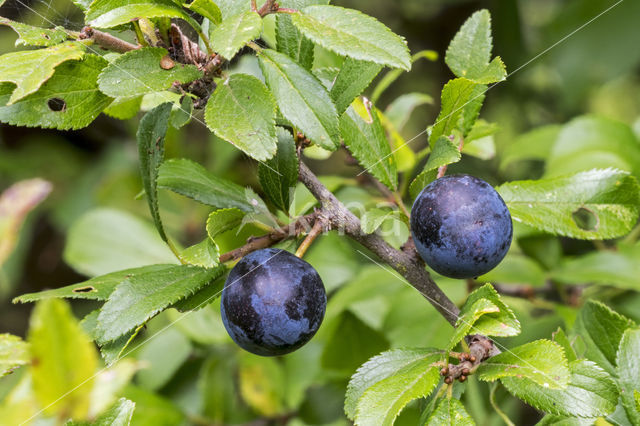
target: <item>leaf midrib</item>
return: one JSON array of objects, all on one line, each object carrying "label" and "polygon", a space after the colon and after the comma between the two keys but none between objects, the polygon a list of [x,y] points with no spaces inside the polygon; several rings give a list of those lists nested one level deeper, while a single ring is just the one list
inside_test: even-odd
[{"label": "leaf midrib", "polygon": [[291,81],[279,66],[266,55],[262,55],[261,58],[266,58],[272,64],[274,68],[285,80],[288,84],[299,96],[315,118],[318,123],[328,137],[328,140],[335,145],[334,141],[331,137],[331,135],[328,130],[318,116],[307,100],[303,95],[302,97],[302,92],[293,85]]}]

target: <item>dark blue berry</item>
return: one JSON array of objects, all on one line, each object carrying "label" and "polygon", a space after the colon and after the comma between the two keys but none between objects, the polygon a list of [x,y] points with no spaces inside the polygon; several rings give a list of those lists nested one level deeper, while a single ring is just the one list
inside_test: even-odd
[{"label": "dark blue berry", "polygon": [[221,316],[226,329],[233,340],[242,348],[257,355],[270,356],[282,355],[294,351],[309,341],[319,328],[324,316],[326,305],[326,294],[321,278],[310,264],[286,251],[272,248],[256,251],[244,257],[231,271],[226,281],[221,298]]},{"label": "dark blue berry", "polygon": [[442,275],[454,278],[467,278],[476,277],[493,269],[505,256],[510,246],[512,238],[512,223],[510,214],[502,198],[487,182],[469,175],[453,175],[440,178],[425,187],[414,202],[411,213],[411,231],[417,249],[424,261],[433,269]]}]

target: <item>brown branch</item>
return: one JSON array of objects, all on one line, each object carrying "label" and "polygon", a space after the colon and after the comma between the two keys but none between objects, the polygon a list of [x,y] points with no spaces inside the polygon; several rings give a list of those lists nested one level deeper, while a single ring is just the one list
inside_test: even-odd
[{"label": "brown branch", "polygon": [[279,7],[278,3],[274,0],[266,0],[266,1],[263,5],[257,12],[261,17],[263,17],[271,13],[274,13],[278,11]]},{"label": "brown branch", "polygon": [[286,239],[295,237],[301,233],[311,229],[311,224],[317,223],[318,213],[316,212],[300,217],[296,221],[277,229],[270,233],[259,237],[251,237],[245,245],[231,251],[225,253],[220,256],[220,263],[223,263],[239,259],[254,251],[261,249],[270,247]]},{"label": "brown branch", "polygon": [[111,34],[94,29],[88,26],[85,26],[80,33],[78,37],[80,40],[84,40],[88,39],[93,40],[96,44],[105,49],[120,53],[124,53],[132,50],[136,50],[140,48],[140,45],[135,45],[111,35]]},{"label": "brown branch", "polygon": [[460,310],[442,291],[433,280],[425,268],[424,263],[414,250],[407,252],[397,250],[389,245],[379,236],[375,234],[362,234],[360,227],[360,220],[352,213],[322,184],[309,168],[301,160],[299,171],[299,179],[322,204],[322,214],[327,220],[330,227],[341,231],[374,253],[383,261],[388,264],[407,280],[409,284],[418,290],[450,324],[455,325]]},{"label": "brown branch", "polygon": [[458,364],[445,364],[439,373],[444,377],[445,383],[450,384],[457,380],[464,382],[470,374],[476,370],[480,363],[487,359],[500,353],[500,351],[491,340],[484,336],[480,335],[471,335],[466,338],[469,348],[469,353],[456,353],[452,352],[448,355],[460,360]]}]

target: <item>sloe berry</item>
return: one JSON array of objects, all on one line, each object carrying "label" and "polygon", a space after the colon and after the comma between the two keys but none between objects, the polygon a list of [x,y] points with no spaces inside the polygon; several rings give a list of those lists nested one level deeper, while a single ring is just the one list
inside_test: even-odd
[{"label": "sloe berry", "polygon": [[423,189],[414,202],[411,212],[411,231],[417,250],[426,263],[434,270],[442,275],[454,278],[467,278],[476,277],[490,271],[504,258],[511,244],[513,229],[509,211],[500,195],[485,181],[469,175],[451,175],[435,180]]},{"label": "sloe berry", "polygon": [[310,264],[286,251],[273,248],[267,248],[250,253],[237,263],[228,276],[221,297],[221,314],[224,325],[231,338],[242,348],[257,355],[268,356],[282,355],[298,349],[311,339],[318,329],[323,319],[326,306],[326,293],[320,277],[316,271]]}]

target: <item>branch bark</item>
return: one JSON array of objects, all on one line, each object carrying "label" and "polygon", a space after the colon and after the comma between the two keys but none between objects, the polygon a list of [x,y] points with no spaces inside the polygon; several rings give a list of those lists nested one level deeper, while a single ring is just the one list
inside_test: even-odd
[{"label": "branch bark", "polygon": [[384,262],[388,264],[407,280],[409,284],[418,290],[452,326],[454,326],[459,314],[459,309],[442,291],[433,280],[429,273],[425,268],[425,264],[414,250],[406,252],[398,250],[392,247],[376,234],[362,234],[359,219],[352,213],[321,183],[315,175],[304,163],[300,160],[299,179],[321,203],[323,216],[328,221],[331,228],[341,230],[353,239],[374,253]]},{"label": "branch bark", "polygon": [[140,45],[135,45],[114,36],[108,33],[97,30],[88,26],[85,26],[79,35],[79,39],[92,39],[96,44],[105,49],[120,53],[124,53],[133,50],[139,49]]}]

